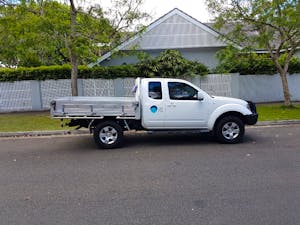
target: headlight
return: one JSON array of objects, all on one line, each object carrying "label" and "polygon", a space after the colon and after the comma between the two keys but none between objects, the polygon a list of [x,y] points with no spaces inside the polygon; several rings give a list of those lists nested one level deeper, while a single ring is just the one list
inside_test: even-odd
[{"label": "headlight", "polygon": [[256,107],[255,103],[251,102],[252,101],[247,101],[248,103],[247,107],[252,113],[256,113],[257,111],[256,112]]},{"label": "headlight", "polygon": [[248,108],[251,112],[251,109],[249,103],[247,105],[247,110]]}]

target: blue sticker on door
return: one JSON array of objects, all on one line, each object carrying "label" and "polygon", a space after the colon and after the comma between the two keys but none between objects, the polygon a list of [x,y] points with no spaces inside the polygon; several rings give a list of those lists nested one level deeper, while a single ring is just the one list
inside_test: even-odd
[{"label": "blue sticker on door", "polygon": [[157,106],[152,106],[151,105],[150,110],[152,113],[156,113],[158,109]]}]

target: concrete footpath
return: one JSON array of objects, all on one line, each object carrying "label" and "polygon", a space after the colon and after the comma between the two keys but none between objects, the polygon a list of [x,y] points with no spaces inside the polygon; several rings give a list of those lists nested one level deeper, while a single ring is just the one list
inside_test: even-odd
[{"label": "concrete footpath", "polygon": [[[89,130],[87,129],[75,130],[77,129],[73,129],[71,130],[54,130],[48,131],[50,130],[42,131],[31,131],[11,132],[0,132],[0,138],[3,137],[22,137],[26,136],[30,137],[39,136],[64,135],[81,135],[90,134]],[[253,126],[250,127],[268,126],[287,125],[289,125],[300,124],[300,120],[282,120],[280,121],[268,121],[258,122]]]}]

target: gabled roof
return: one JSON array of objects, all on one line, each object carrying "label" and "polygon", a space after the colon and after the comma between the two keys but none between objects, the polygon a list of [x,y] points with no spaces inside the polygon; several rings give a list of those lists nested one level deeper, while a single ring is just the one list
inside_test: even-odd
[{"label": "gabled roof", "polygon": [[194,48],[220,47],[224,47],[229,44],[219,39],[220,33],[219,33],[210,27],[200,22],[177,8],[175,8],[149,25],[142,33],[137,34],[117,47],[113,50],[105,54],[94,63],[89,66],[93,66],[98,64],[111,56],[113,52],[136,49],[137,50],[171,49]]}]

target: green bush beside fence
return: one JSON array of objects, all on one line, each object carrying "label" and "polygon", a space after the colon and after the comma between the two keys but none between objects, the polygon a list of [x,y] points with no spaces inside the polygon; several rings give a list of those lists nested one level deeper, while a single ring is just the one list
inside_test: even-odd
[{"label": "green bush beside fence", "polygon": [[[64,65],[62,66],[43,66],[39,67],[27,68],[8,69],[6,68],[0,69],[0,81],[8,81],[13,82],[11,81],[30,80],[47,80],[70,79],[71,69],[70,65]],[[124,65],[122,66],[102,67],[98,67],[90,68],[86,66],[79,66],[78,74],[78,78],[86,79],[91,78],[97,78],[110,79],[128,77],[138,77],[139,73],[138,68],[132,65]]]},{"label": "green bush beside fence", "polygon": [[[30,68],[24,68],[10,69],[4,68],[0,69],[0,82],[9,82],[25,80],[51,80],[66,79],[70,79],[71,75],[71,67],[68,65],[61,66],[45,66]],[[111,79],[131,77],[151,77],[151,74],[145,72],[141,66],[137,65],[120,65],[122,66],[96,67],[90,68],[86,66],[79,66],[78,71],[78,78],[85,79],[90,79],[88,78],[97,79],[101,78],[104,79]],[[194,70],[200,74],[207,73],[208,69],[204,66],[200,65],[196,65]],[[166,72],[167,71],[163,71],[160,73],[161,77],[167,77]],[[173,77],[177,77],[181,74],[174,74]],[[185,73],[181,75],[186,75]]]},{"label": "green bush beside fence", "polygon": [[[278,73],[276,67],[274,63],[268,54],[264,54],[250,53],[246,51],[244,52],[237,49],[229,45],[228,47],[217,52],[218,66],[214,70],[215,73],[238,73],[242,75],[273,75]],[[291,74],[300,73],[300,58],[296,56],[293,56],[289,64],[288,73]],[[287,55],[283,54],[279,59],[279,63],[283,65]]]},{"label": "green bush beside fence", "polygon": [[[208,68],[204,65],[202,63],[189,61],[182,56],[179,51],[171,50],[166,50],[159,55],[158,57],[154,58],[147,57],[147,60],[141,60],[138,64],[132,65],[111,66],[105,67],[98,66],[91,68],[84,66],[79,66],[78,71],[78,78],[86,79],[90,78],[97,79],[97,78],[110,79],[130,77],[151,77],[155,76],[164,77],[179,77],[195,75],[204,75],[208,73]],[[0,81],[8,81],[33,80],[46,80],[69,79],[71,76],[71,65],[64,65],[62,66],[45,66],[30,68],[4,69],[0,69]]]},{"label": "green bush beside fence", "polygon": [[[164,68],[162,63],[159,70],[157,63],[153,61],[147,61],[134,65],[108,66],[104,67],[98,66],[91,68],[84,66],[79,66],[78,74],[78,78],[85,79],[93,78],[94,79],[112,79],[130,77],[149,77],[153,76],[170,77],[180,77],[192,75],[204,75],[209,73],[207,67],[203,64],[194,62],[182,63],[177,66],[173,65],[169,68]],[[0,68],[0,82],[9,82],[25,80],[47,80],[70,79],[71,75],[71,65],[58,65],[56,66],[45,66],[29,68],[20,68],[14,69],[4,68]],[[224,59],[218,67],[212,72],[219,73],[240,73],[241,75],[262,74],[276,74],[277,72],[273,62],[269,59],[262,55],[255,55],[250,58],[246,57],[241,57],[236,61]],[[293,57],[290,63],[288,72],[291,74],[300,73],[300,59],[296,57]]]}]

